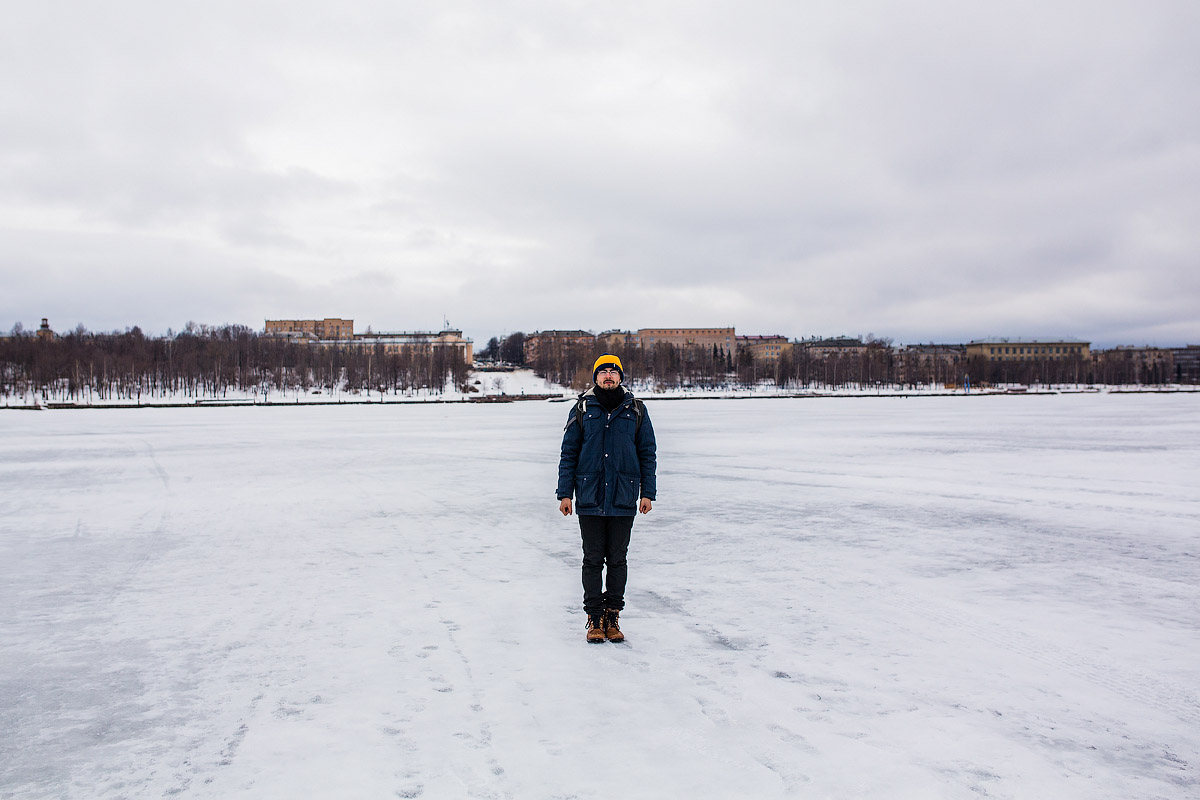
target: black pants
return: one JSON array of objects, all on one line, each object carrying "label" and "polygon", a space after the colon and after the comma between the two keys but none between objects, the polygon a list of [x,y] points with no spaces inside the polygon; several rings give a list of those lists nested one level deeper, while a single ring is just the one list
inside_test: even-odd
[{"label": "black pants", "polygon": [[[589,614],[599,613],[607,609],[620,610],[624,608],[624,595],[627,578],[627,554],[634,516],[600,516],[580,515],[579,520],[583,548],[582,579],[585,611]],[[601,572],[607,563],[607,589]]]}]

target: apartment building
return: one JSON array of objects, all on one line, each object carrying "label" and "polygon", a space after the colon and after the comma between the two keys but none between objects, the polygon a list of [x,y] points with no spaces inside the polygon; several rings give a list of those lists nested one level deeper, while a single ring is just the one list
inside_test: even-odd
[{"label": "apartment building", "polygon": [[632,347],[637,347],[639,343],[637,334],[632,332],[613,329],[601,333],[596,336],[596,341],[603,350],[610,351]]},{"label": "apartment building", "polygon": [[539,357],[567,347],[576,346],[590,348],[594,346],[597,337],[589,331],[577,330],[549,330],[536,332],[527,336],[523,345],[524,364],[534,364]]},{"label": "apartment building", "polygon": [[937,383],[957,383],[962,376],[966,358],[966,346],[962,344],[943,344],[930,343],[907,345],[896,351],[896,379],[904,383],[926,382],[931,381]]},{"label": "apartment building", "polygon": [[1192,384],[1200,383],[1200,345],[1188,345],[1180,348],[1172,348],[1172,353],[1175,372],[1175,381],[1179,383]]},{"label": "apartment building", "polygon": [[1162,383],[1173,382],[1175,377],[1174,351],[1172,349],[1146,346],[1118,346],[1110,349],[1092,351],[1097,379],[1103,382],[1138,383]]},{"label": "apartment building", "polygon": [[328,318],[321,320],[265,320],[265,335],[290,339],[305,343],[346,346],[370,346],[381,345],[386,353],[399,353],[407,349],[420,348],[446,348],[455,350],[466,364],[471,364],[473,359],[473,341],[463,337],[461,330],[447,328],[439,332],[424,331],[408,332],[371,332],[354,334],[354,323],[352,319]]},{"label": "apartment building", "polygon": [[721,351],[733,356],[737,351],[737,336],[733,327],[726,328],[640,328],[637,333],[638,345],[644,349],[651,349],[657,344],[668,344],[678,347],[698,346],[708,348],[716,347]]},{"label": "apartment building", "polygon": [[265,320],[265,334],[269,336],[278,336],[286,338],[328,340],[349,340],[354,338],[354,321],[349,319],[327,318],[322,320],[310,319],[278,320]]},{"label": "apartment building", "polygon": [[776,361],[785,353],[790,351],[793,345],[787,337],[780,335],[742,335],[736,337],[738,353],[748,352],[756,362],[771,361]]},{"label": "apartment building", "polygon": [[1011,362],[1034,361],[1060,361],[1074,359],[1091,360],[1090,342],[1072,339],[1041,339],[1003,338],[973,340],[966,345],[966,358],[981,357],[987,361]]},{"label": "apartment building", "polygon": [[866,351],[868,346],[862,339],[842,336],[842,337],[804,339],[797,342],[795,346],[812,358],[817,359],[823,359],[835,356],[859,355]]},{"label": "apartment building", "polygon": [[454,350],[463,362],[469,365],[473,362],[473,340],[463,337],[461,330],[447,329],[439,332],[420,331],[410,332],[370,332],[354,335],[352,341],[345,343],[358,346],[382,346],[386,354],[398,354],[408,350],[421,349],[431,352],[441,350]]}]

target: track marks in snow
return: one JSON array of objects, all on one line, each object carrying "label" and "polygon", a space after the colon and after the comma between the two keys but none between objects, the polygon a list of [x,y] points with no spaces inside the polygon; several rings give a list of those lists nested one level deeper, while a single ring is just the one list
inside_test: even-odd
[{"label": "track marks in snow", "polygon": [[[164,542],[164,537],[171,518],[171,493],[169,476],[158,461],[153,446],[148,442],[143,440],[152,470],[162,487],[157,511],[145,510],[139,520],[139,528],[146,530],[133,545],[136,549],[134,559],[113,583],[106,593],[106,601],[111,602],[131,587],[136,585],[138,576],[158,553]],[[81,518],[76,525],[75,536],[78,537],[83,527]]]},{"label": "track marks in snow", "polygon": [[[457,619],[462,608],[447,608],[447,603],[439,598],[447,587],[447,574],[464,575],[463,571],[451,568],[439,570],[437,579],[425,568],[422,556],[410,543],[408,547],[412,563],[421,577],[423,585],[418,591],[433,599],[424,603],[420,614],[422,629],[436,634],[437,643],[395,645],[390,652],[404,664],[405,672],[420,675],[419,688],[413,687],[413,712],[425,722],[411,721],[416,727],[442,729],[449,740],[469,750],[479,752],[479,757],[449,759],[449,764],[455,778],[468,788],[469,796],[507,798],[515,796],[505,785],[506,770],[494,752],[492,725],[486,712],[484,693],[475,680],[472,663],[458,639],[463,627]],[[420,786],[397,789],[397,796],[409,796],[404,792],[425,791]],[[445,552],[438,552],[439,561],[445,557]],[[437,724],[429,721],[435,717],[439,720]]]},{"label": "track marks in snow", "polygon": [[157,458],[154,447],[147,440],[141,440],[146,449],[152,465],[154,472],[162,484],[164,489],[170,490],[170,481],[168,473],[164,470]]}]

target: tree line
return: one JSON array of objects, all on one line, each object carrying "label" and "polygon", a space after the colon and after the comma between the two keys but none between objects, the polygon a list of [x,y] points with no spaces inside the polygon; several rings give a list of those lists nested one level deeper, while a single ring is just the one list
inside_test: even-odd
[{"label": "tree line", "polygon": [[1146,365],[1134,359],[1108,357],[1113,351],[1106,351],[1096,360],[1074,355],[1061,359],[1042,358],[1025,361],[996,361],[946,352],[934,355],[895,349],[890,339],[868,336],[862,348],[824,355],[798,345],[771,359],[756,358],[748,347],[732,354],[715,346],[682,346],[661,342],[648,349],[633,345],[549,339],[527,363],[522,347],[528,336],[518,331],[502,339],[493,337],[478,354],[479,359],[529,367],[545,379],[581,391],[591,383],[591,365],[599,355],[610,352],[621,358],[627,377],[665,389],[688,388],[715,390],[766,384],[798,390],[831,388],[910,387],[937,385],[986,385],[1158,384],[1178,381],[1176,373],[1163,364]]},{"label": "tree line", "polygon": [[[18,325],[0,341],[0,397],[39,395],[51,401],[136,400],[173,396],[222,399],[231,392],[269,399],[272,394],[333,391],[408,394],[424,389],[437,394],[450,385],[466,389],[469,368],[452,349],[417,345],[388,353],[382,345],[313,345],[267,336],[240,325],[211,326],[189,323],[181,332],[153,338],[134,327],[123,332],[91,333],[81,326],[62,336],[42,338]],[[756,359],[749,348],[733,354],[714,346],[679,346],[664,342],[645,349],[635,345],[549,341],[525,364],[525,332],[492,338],[478,354],[479,360],[525,366],[554,383],[581,390],[591,383],[591,365],[600,354],[611,351],[622,359],[627,377],[666,389],[689,388],[716,390],[767,384],[789,389],[894,387],[970,383],[975,386],[994,384],[1162,384],[1179,380],[1168,364],[1142,362],[1119,351],[1106,351],[1093,360],[1074,356],[1062,360],[990,361],[981,357],[956,360],[918,357],[892,348],[890,340],[868,337],[864,348],[821,357],[798,345],[774,359]]]},{"label": "tree line", "polygon": [[633,380],[648,382],[663,389],[694,388],[712,390],[749,386],[765,382],[784,387],[848,386],[857,384],[892,383],[896,382],[894,358],[888,340],[872,340],[863,354],[816,358],[799,349],[785,352],[777,359],[757,359],[749,348],[733,353],[717,346],[683,345],[661,342],[649,348],[624,343],[576,342],[552,338],[537,349],[536,355],[528,359],[518,345],[528,338],[524,333],[514,333],[503,339],[493,338],[478,354],[479,359],[529,367],[540,376],[555,383],[580,390],[592,383],[591,367],[598,356],[605,353],[615,354],[621,359],[626,375]]},{"label": "tree line", "polygon": [[156,337],[147,336],[136,326],[124,332],[90,333],[81,326],[62,336],[43,338],[16,326],[10,336],[0,338],[0,394],[6,397],[36,394],[53,401],[136,400],[173,396],[220,398],[231,392],[268,398],[274,393],[332,391],[410,394],[421,389],[440,394],[449,385],[465,387],[469,368],[452,348],[413,346],[389,353],[380,343],[372,346],[308,344],[267,336],[240,325],[211,326],[189,323],[182,332]]}]

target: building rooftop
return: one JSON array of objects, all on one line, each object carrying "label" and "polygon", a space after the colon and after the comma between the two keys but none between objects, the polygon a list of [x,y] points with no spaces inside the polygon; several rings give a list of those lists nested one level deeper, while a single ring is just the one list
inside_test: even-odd
[{"label": "building rooftop", "polygon": [[865,343],[860,338],[844,337],[833,337],[821,339],[806,339],[801,341],[800,344],[810,346],[838,346],[842,347],[855,346],[864,346]]},{"label": "building rooftop", "polygon": [[1056,343],[1081,344],[1090,344],[1090,341],[1069,337],[991,337],[981,339],[971,340],[968,344],[1033,344]]},{"label": "building rooftop", "polygon": [[370,331],[356,335],[356,337],[398,337],[429,336],[462,335],[462,330],[447,329],[438,332],[428,331]]}]

